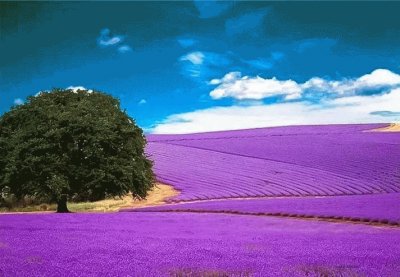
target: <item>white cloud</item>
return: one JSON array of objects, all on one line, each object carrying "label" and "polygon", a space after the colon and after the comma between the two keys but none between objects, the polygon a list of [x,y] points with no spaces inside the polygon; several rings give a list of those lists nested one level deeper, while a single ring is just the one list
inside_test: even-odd
[{"label": "white cloud", "polygon": [[104,47],[115,45],[123,41],[123,37],[118,35],[114,36],[111,35],[111,31],[107,28],[101,30],[100,35],[98,39],[98,43],[102,46],[106,46]]},{"label": "white cloud", "polygon": [[100,35],[97,39],[98,44],[102,47],[117,47],[117,51],[121,53],[126,53],[131,51],[132,50],[131,46],[127,45],[128,44],[120,45],[124,42],[125,38],[125,37],[121,35],[113,35],[110,30],[110,29],[106,28],[100,31]]},{"label": "white cloud", "polygon": [[325,80],[321,78],[315,77],[306,82],[302,86],[303,90],[310,90],[321,91],[331,93],[335,93],[341,95],[352,95],[360,93],[364,91],[380,89],[387,89],[395,87],[400,86],[400,75],[392,72],[386,69],[377,69],[372,72],[355,79],[347,79],[331,81]]},{"label": "white cloud", "polygon": [[17,99],[14,99],[14,104],[16,105],[20,105],[24,103],[23,99],[19,98],[15,98]]},{"label": "white cloud", "polygon": [[119,47],[118,46],[118,50],[120,53],[124,53],[132,51],[132,48],[130,46],[126,45],[123,45]]},{"label": "white cloud", "polygon": [[388,90],[400,86],[400,75],[392,72],[386,69],[377,69],[369,74],[364,75],[358,78],[337,80],[328,80],[318,77],[314,77],[303,83],[298,83],[292,80],[277,80],[275,77],[271,78],[252,77],[246,76],[242,77],[240,72],[231,72],[227,74],[221,79],[213,79],[208,83],[212,85],[218,85],[215,89],[210,92],[210,96],[214,99],[218,99],[228,97],[234,98],[239,100],[246,99],[250,99],[259,100],[268,97],[282,95],[287,100],[300,98],[303,93],[321,92],[329,94],[335,94],[338,96],[345,96],[361,94],[366,91],[375,90]]},{"label": "white cloud", "polygon": [[80,90],[83,90],[89,92],[87,93],[92,93],[93,91],[93,90],[85,88],[86,87],[80,86],[70,86],[65,89],[70,90],[71,90],[75,93],[76,93]]},{"label": "white cloud", "polygon": [[372,72],[373,73],[367,74],[359,78],[356,82],[360,85],[371,87],[391,86],[398,85],[400,84],[400,75],[394,73],[388,70],[384,69],[377,69]]},{"label": "white cloud", "polygon": [[153,133],[189,133],[211,131],[277,126],[311,124],[329,124],[352,123],[386,123],[388,118],[379,114],[375,111],[389,111],[393,116],[389,119],[393,122],[400,122],[400,116],[396,113],[400,111],[400,88],[392,89],[389,93],[384,94],[365,96],[350,96],[341,98],[325,100],[318,104],[312,104],[305,101],[267,105],[219,107],[172,115],[168,117],[165,121],[155,126],[152,130]]},{"label": "white cloud", "polygon": [[219,85],[221,82],[221,80],[219,79],[213,79],[208,83],[211,85]]},{"label": "white cloud", "polygon": [[142,105],[147,103],[148,102],[144,99],[141,99],[138,103],[138,105]]},{"label": "white cloud", "polygon": [[286,80],[282,81],[278,80],[274,77],[271,79],[265,79],[258,76],[256,77],[250,77],[246,76],[242,77],[240,72],[232,72],[227,74],[220,80],[217,79],[211,80],[210,84],[219,84],[218,87],[210,92],[210,96],[214,99],[218,99],[227,97],[231,97],[239,100],[250,99],[259,100],[268,97],[279,95],[283,95],[287,99],[295,99],[300,97],[302,91],[301,86],[294,81],[290,80]]},{"label": "white cloud", "polygon": [[210,77],[215,75],[220,72],[221,68],[225,68],[232,62],[227,56],[218,53],[210,52],[194,51],[180,57],[181,73],[185,76],[193,78],[202,82]]},{"label": "white cloud", "polygon": [[185,55],[180,58],[181,61],[189,61],[193,64],[197,65],[201,65],[203,63],[205,56],[202,52],[198,51],[194,52],[192,52]]},{"label": "white cloud", "polygon": [[108,46],[117,44],[121,42],[122,40],[122,38],[117,36],[113,37],[112,37],[108,39],[103,40],[103,39],[100,40],[100,44],[104,46]]}]

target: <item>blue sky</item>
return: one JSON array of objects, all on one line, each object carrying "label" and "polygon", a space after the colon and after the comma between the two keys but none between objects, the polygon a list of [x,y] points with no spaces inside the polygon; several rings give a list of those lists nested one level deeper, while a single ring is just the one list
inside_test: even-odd
[{"label": "blue sky", "polygon": [[0,113],[6,112],[11,106],[23,103],[26,97],[44,90],[80,86],[109,93],[120,99],[122,107],[148,132],[163,133],[181,133],[298,124],[389,122],[400,122],[400,21],[398,17],[400,2],[243,2],[187,1],[183,2],[27,2],[0,2]]}]

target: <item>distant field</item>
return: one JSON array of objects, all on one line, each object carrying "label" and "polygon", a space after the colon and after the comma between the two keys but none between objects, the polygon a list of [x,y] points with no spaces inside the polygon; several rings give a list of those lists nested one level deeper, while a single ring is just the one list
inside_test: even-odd
[{"label": "distant field", "polygon": [[299,126],[255,129],[183,135],[153,135],[148,137],[149,144],[147,151],[155,162],[155,168],[158,179],[163,182],[171,184],[181,192],[178,196],[170,198],[166,202],[179,204],[143,209],[139,211],[221,212],[245,214],[285,216],[302,218],[331,219],[346,221],[400,225],[400,132],[391,132],[397,128],[398,124],[364,124],[354,125]]},{"label": "distant field", "polygon": [[354,195],[346,196],[307,197],[277,198],[232,199],[209,201],[199,201],[191,203],[183,203],[143,208],[134,211],[154,211],[209,212],[234,213],[252,215],[267,215],[282,216],[302,218],[333,219],[335,220],[360,222],[377,224],[381,223],[396,226],[400,226],[400,193],[388,193],[386,194]]},{"label": "distant field", "polygon": [[186,135],[153,135],[148,137],[149,144],[147,150],[150,156],[155,162],[155,169],[159,181],[172,185],[181,191],[180,195],[169,200],[170,202],[239,197],[288,196],[312,196],[357,195],[400,192],[400,132],[365,132],[370,130],[384,127],[388,124],[366,124],[364,125],[339,125],[280,127]]}]

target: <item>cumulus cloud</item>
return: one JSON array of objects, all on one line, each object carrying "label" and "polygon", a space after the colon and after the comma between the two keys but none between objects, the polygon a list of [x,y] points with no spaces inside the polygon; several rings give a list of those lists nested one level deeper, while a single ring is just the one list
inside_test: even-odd
[{"label": "cumulus cloud", "polygon": [[[209,93],[214,100],[228,97],[238,100],[237,104],[229,107],[217,107],[185,113],[171,115],[150,130],[154,133],[187,133],[250,128],[291,125],[314,124],[365,123],[373,123],[400,122],[400,75],[385,69],[377,69],[369,73],[356,78],[346,78],[338,80],[329,80],[322,78],[314,77],[302,83],[291,80],[279,80],[275,77],[269,78],[242,76],[240,72],[230,72],[220,79],[212,79],[208,84],[216,87]],[[283,101],[268,104],[264,104],[261,100],[265,98],[281,96]],[[202,57],[202,65],[207,61],[207,54]]]},{"label": "cumulus cloud", "polygon": [[395,87],[400,86],[400,75],[394,73],[386,69],[377,69],[370,73],[371,74],[366,74],[356,79],[347,79],[336,81],[338,80],[331,81],[320,78],[313,78],[302,84],[303,90],[311,90],[320,91],[339,94],[339,95],[354,94],[363,93],[361,92],[366,91],[388,89]]},{"label": "cumulus cloud", "polygon": [[323,100],[321,103],[315,104],[305,101],[295,102],[279,103],[268,105],[244,106],[219,107],[172,115],[156,126],[151,131],[154,133],[189,133],[211,131],[226,130],[291,125],[314,124],[366,123],[384,123],[388,122],[388,118],[379,114],[379,111],[398,111],[391,114],[390,121],[395,122],[400,122],[400,115],[396,113],[400,111],[400,88],[393,89],[387,94],[357,96],[350,96],[342,98],[330,99]]},{"label": "cumulus cloud", "polygon": [[250,77],[246,76],[242,77],[240,72],[232,72],[227,74],[221,80],[215,79],[211,80],[210,84],[218,84],[218,87],[210,92],[210,96],[214,99],[218,99],[227,97],[231,97],[239,100],[248,99],[260,100],[264,98],[278,95],[282,95],[287,99],[296,99],[300,97],[302,91],[301,86],[294,81],[288,80],[281,81],[276,79],[275,77],[271,79],[265,79],[258,76],[256,77]]},{"label": "cumulus cloud", "polygon": [[148,102],[144,99],[141,99],[138,103],[138,105],[143,105],[147,103]]},{"label": "cumulus cloud", "polygon": [[20,105],[24,103],[23,99],[19,98],[15,98],[17,99],[14,99],[14,104],[16,105]]},{"label": "cumulus cloud", "polygon": [[303,83],[298,83],[292,80],[279,80],[275,78],[267,78],[242,76],[240,72],[231,72],[227,74],[221,79],[214,79],[209,82],[210,85],[219,85],[210,92],[210,96],[214,99],[224,98],[228,97],[240,100],[245,99],[251,99],[258,100],[273,96],[283,96],[287,100],[300,98],[305,94],[311,94],[317,92],[321,92],[327,94],[335,94],[335,96],[347,96],[373,92],[380,93],[400,86],[400,75],[392,72],[386,69],[377,69],[369,74],[366,74],[358,78],[337,80],[328,80],[318,77],[314,77]]}]

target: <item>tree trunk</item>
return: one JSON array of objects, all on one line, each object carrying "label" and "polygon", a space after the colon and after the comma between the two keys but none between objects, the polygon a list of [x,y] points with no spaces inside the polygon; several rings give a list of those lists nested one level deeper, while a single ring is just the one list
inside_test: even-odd
[{"label": "tree trunk", "polygon": [[67,203],[67,196],[66,194],[62,194],[57,202],[57,213],[69,213],[70,211],[68,210]]}]

